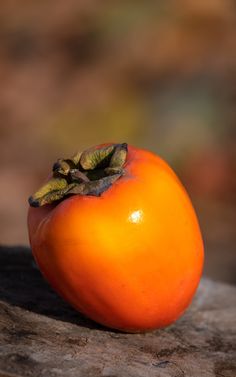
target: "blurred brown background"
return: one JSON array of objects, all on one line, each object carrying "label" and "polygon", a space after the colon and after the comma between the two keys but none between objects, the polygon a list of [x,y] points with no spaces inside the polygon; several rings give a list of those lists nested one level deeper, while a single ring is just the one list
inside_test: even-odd
[{"label": "blurred brown background", "polygon": [[200,220],[206,246],[206,259],[205,274],[213,278],[236,283],[236,256],[235,252],[236,234],[236,18],[236,2],[228,0],[102,1],[83,0],[13,1],[1,2],[0,17],[0,131],[1,176],[0,195],[0,243],[5,244],[28,244],[26,224],[27,198],[41,183],[58,157],[69,156],[76,151],[104,141],[125,142],[150,149],[160,155],[170,163],[184,183],[190,194]]}]

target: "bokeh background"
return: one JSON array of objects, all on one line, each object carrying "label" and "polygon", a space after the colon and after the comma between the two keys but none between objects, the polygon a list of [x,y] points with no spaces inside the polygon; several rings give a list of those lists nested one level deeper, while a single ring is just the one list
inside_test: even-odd
[{"label": "bokeh background", "polygon": [[192,199],[200,221],[206,247],[205,274],[215,279],[236,283],[236,85],[236,2],[232,0],[99,1],[85,0],[10,1],[0,3],[0,166],[1,174],[0,197],[0,242],[5,245],[28,244],[26,222],[27,198],[41,183],[58,157],[70,156],[76,151],[104,141],[125,142],[153,150],[170,163],[184,183]]}]

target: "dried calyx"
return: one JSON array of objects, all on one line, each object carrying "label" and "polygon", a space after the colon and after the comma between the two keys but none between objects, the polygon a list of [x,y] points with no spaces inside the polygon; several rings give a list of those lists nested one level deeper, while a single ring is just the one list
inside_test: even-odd
[{"label": "dried calyx", "polygon": [[53,166],[53,177],[33,195],[29,199],[30,206],[34,207],[38,207],[61,200],[67,196],[75,194],[99,196],[106,190],[119,178],[125,173],[123,167],[125,163],[128,149],[127,143],[121,144],[111,144],[111,145],[99,148],[97,147],[91,148],[68,159],[59,159]]}]

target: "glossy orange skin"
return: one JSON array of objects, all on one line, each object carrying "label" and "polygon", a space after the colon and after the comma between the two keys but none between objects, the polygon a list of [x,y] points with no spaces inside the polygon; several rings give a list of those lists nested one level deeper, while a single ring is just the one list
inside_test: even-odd
[{"label": "glossy orange skin", "polygon": [[49,205],[39,208],[29,208],[28,219],[29,236],[33,253],[39,267],[45,277],[57,292],[76,309],[95,321],[109,327],[131,332],[147,330],[167,326],[177,319],[189,305],[198,285],[202,271],[204,255],[202,238],[197,219],[188,195],[174,173],[166,163],[154,154],[144,150],[129,147],[124,176],[119,179],[99,197],[74,195],[55,205]]}]

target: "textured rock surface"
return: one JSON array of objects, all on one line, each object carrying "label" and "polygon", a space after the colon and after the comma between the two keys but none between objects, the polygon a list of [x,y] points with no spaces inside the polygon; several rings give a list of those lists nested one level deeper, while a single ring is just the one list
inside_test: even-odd
[{"label": "textured rock surface", "polygon": [[0,252],[0,377],[17,377],[36,376],[55,377],[59,376],[72,377],[90,376],[119,377],[180,377],[184,376],[191,377],[236,377],[236,287],[203,279],[197,294],[191,307],[177,323],[169,328],[144,334],[125,334],[105,329],[86,319],[73,310],[54,293],[42,278],[39,272],[35,267],[29,249],[25,248],[9,248],[1,247]]}]

